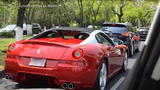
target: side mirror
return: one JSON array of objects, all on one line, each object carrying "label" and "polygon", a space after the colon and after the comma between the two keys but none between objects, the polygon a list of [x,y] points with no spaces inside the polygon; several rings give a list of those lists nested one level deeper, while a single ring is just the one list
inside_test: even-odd
[{"label": "side mirror", "polygon": [[121,42],[119,39],[118,44],[119,45],[124,44],[122,40]]},{"label": "side mirror", "polygon": [[128,47],[125,45],[118,45],[114,47],[118,49],[123,49],[123,48],[127,49]]},{"label": "side mirror", "polygon": [[121,40],[117,39],[114,40],[115,45],[121,45],[125,43]]}]

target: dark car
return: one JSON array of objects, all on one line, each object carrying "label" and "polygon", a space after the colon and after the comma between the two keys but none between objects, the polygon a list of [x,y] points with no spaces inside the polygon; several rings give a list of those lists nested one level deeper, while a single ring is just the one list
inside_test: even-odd
[{"label": "dark car", "polygon": [[146,38],[148,33],[148,29],[144,28],[140,28],[138,31],[139,35],[140,35],[140,39],[141,41],[145,41]]},{"label": "dark car", "polygon": [[112,23],[104,22],[102,25],[102,26],[101,30],[105,32],[107,29],[107,31],[111,31],[112,32],[114,36],[123,41],[125,45],[127,45],[129,49],[128,50],[129,56],[132,56],[133,55],[135,51],[139,51],[138,47],[139,45],[139,38],[138,38],[139,36],[133,32],[129,32],[131,31],[135,31],[133,27],[131,27],[133,26],[125,23]]},{"label": "dark car", "polygon": [[32,25],[32,32],[33,34],[37,34],[41,32],[42,32],[42,30],[40,24],[34,23]]},{"label": "dark car", "polygon": [[[32,25],[32,34],[37,34],[41,32],[42,32],[42,28],[41,28],[40,24],[34,23]],[[25,24],[23,24],[23,34],[26,35],[27,35],[27,25]],[[13,31],[14,33],[15,35],[15,30]]]},{"label": "dark car", "polygon": [[109,36],[112,41],[117,45],[125,44],[124,43],[124,42],[116,37],[114,37],[113,33],[111,31],[105,30],[104,33]]}]

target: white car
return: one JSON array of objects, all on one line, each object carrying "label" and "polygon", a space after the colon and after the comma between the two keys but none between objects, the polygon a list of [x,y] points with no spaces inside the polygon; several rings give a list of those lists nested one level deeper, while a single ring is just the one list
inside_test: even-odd
[{"label": "white car", "polygon": [[11,32],[15,30],[16,26],[17,25],[12,24],[14,25],[9,25],[1,29],[0,28],[0,32],[10,32],[11,30]]},{"label": "white car", "polygon": [[[9,25],[1,29],[0,28],[0,33],[5,32],[12,32],[15,36],[15,32],[16,24],[11,24],[13,25]],[[37,34],[41,32],[42,32],[41,27],[39,24],[35,23],[33,23],[32,26],[32,30],[33,34]],[[26,35],[27,33],[27,25],[25,24],[23,24],[23,34]]]},{"label": "white car", "polygon": [[[0,33],[5,32],[12,32],[15,36],[15,32],[16,24],[13,24],[9,25],[1,29],[0,28]],[[26,24],[23,24],[23,30],[25,34],[26,31]]]}]

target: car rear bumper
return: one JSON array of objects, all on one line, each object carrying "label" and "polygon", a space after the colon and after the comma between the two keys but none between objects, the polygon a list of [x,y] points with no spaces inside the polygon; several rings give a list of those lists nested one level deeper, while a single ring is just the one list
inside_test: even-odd
[{"label": "car rear bumper", "polygon": [[[62,87],[63,83],[69,82],[70,83],[74,83],[75,87],[80,88],[90,88],[94,85],[96,78],[97,74],[96,70],[89,68],[86,67],[84,62],[65,61],[59,61],[53,60],[47,61],[46,65],[45,67],[41,67],[29,66],[29,61],[23,61],[10,59],[6,59],[5,64],[5,73],[6,75],[10,75],[13,77],[13,81],[18,82],[22,82],[22,83],[26,81],[30,83],[30,81],[36,80],[41,80],[44,78],[49,78],[49,83],[51,83],[60,86],[58,87]],[[40,81],[36,81],[38,82]]]},{"label": "car rear bumper", "polygon": [[148,35],[140,35],[140,39],[141,41],[145,41],[145,40],[147,36]]}]

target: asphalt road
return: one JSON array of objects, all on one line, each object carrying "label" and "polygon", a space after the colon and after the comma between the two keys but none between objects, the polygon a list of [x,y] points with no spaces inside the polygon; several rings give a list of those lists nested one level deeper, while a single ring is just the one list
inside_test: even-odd
[{"label": "asphalt road", "polygon": [[[139,53],[135,53],[135,55],[130,58],[129,59],[128,66],[128,70],[127,72],[119,73],[115,76],[110,79],[107,84],[107,90],[121,90],[121,89],[123,85],[124,80],[125,82],[126,77],[131,70],[132,70],[133,66],[137,60],[137,59],[139,56],[140,52]],[[14,82],[12,82],[3,78],[1,79],[0,80],[0,90],[10,90],[14,89],[23,90],[33,90],[33,89],[32,87],[31,87],[20,85]],[[35,88],[37,87],[33,88],[37,90],[64,90],[62,89],[48,88],[45,86],[40,87],[42,88]],[[142,41],[139,48],[140,50],[141,51],[144,45],[144,41],[143,43]]]}]

